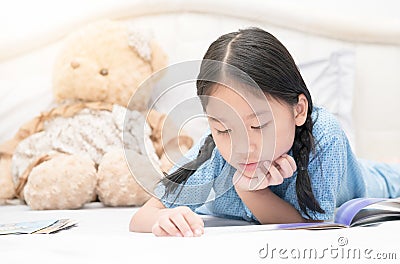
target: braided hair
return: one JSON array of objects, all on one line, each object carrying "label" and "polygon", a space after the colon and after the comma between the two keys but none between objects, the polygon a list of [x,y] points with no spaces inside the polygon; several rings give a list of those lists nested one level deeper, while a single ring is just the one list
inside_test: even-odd
[{"label": "braided hair", "polygon": [[[314,150],[314,138],[312,134],[313,124],[311,117],[313,106],[311,95],[291,55],[282,43],[271,34],[259,28],[252,27],[223,35],[211,44],[203,58],[196,84],[197,88],[197,94],[200,98],[204,109],[207,103],[205,96],[210,95],[216,80],[223,80],[231,78],[240,83],[250,84],[251,88],[260,89],[266,94],[291,106],[296,105],[301,94],[305,96],[308,102],[307,118],[304,124],[295,128],[295,136],[292,148],[293,156],[298,168],[296,182],[296,193],[300,209],[307,217],[311,218],[308,211],[325,213],[314,196],[308,171],[309,156]],[[189,162],[174,172],[165,177],[166,193],[176,190],[178,184],[185,183],[188,179],[197,169],[202,164],[211,157],[215,144],[210,134],[206,139],[195,160]],[[239,74],[229,74],[225,66],[217,67],[209,61],[223,62],[223,64],[232,66],[247,74],[253,83],[246,83],[248,78],[244,78]],[[254,87],[254,82],[258,87]]]},{"label": "braided hair", "polygon": [[198,152],[197,156],[194,160],[190,161],[172,173],[168,175],[168,174],[164,175],[167,176],[160,181],[166,186],[166,194],[173,192],[177,189],[178,185],[183,183],[184,184],[188,179],[206,160],[210,159],[212,152],[215,147],[215,143],[213,139],[211,134],[206,137],[206,138],[204,143]]}]

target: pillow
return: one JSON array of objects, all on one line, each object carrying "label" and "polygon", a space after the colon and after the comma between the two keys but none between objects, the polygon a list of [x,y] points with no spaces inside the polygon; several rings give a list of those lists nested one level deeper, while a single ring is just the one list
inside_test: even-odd
[{"label": "pillow", "polygon": [[12,138],[21,126],[33,118],[39,115],[41,112],[49,109],[53,102],[53,97],[50,84],[43,80],[36,79],[26,80],[4,80],[0,80],[0,119],[2,122],[0,128],[0,144]]},{"label": "pillow", "polygon": [[298,64],[299,69],[310,92],[313,100],[314,105],[322,106],[332,113],[338,120],[349,139],[351,146],[355,151],[355,143],[352,117],[353,95],[355,80],[355,56],[353,51],[349,50],[341,50],[330,53],[328,56]]}]

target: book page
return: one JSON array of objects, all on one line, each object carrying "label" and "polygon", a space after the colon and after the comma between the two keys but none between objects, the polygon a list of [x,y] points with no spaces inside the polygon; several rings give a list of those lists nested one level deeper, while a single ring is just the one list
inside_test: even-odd
[{"label": "book page", "polygon": [[356,216],[360,211],[368,206],[385,200],[384,198],[355,198],[344,203],[338,208],[335,214],[334,221],[336,223],[337,223],[349,226],[353,223]]},{"label": "book page", "polygon": [[330,222],[301,223],[275,224],[265,224],[263,225],[252,222],[248,222],[243,220],[227,219],[209,215],[200,215],[204,221],[205,225],[205,232],[208,234],[235,233],[238,232],[257,232],[261,231],[282,230],[294,230],[298,229],[315,230],[321,230],[343,228],[349,227],[348,226]]},{"label": "book page", "polygon": [[73,220],[69,219],[53,219],[49,220],[45,220],[26,222],[12,223],[4,224],[0,224],[0,235],[21,234],[49,234],[75,226],[76,226],[77,222]]},{"label": "book page", "polygon": [[241,226],[256,225],[256,223],[252,222],[248,222],[243,220],[231,219],[223,218],[210,215],[200,215],[204,222],[205,227],[212,227],[231,226]]},{"label": "book page", "polygon": [[400,199],[389,199],[384,201],[378,202],[367,206],[363,209],[358,212],[353,218],[351,226],[356,226],[376,224],[383,222],[396,220],[400,220]]},{"label": "book page", "polygon": [[37,231],[50,226],[56,222],[58,221],[56,220],[44,220],[42,221],[25,222],[15,223],[1,224],[0,227],[0,235],[13,234],[29,234]]},{"label": "book page", "polygon": [[53,224],[48,227],[39,230],[33,233],[38,234],[50,234],[73,227],[77,225],[77,221],[76,221],[69,219],[60,219]]}]

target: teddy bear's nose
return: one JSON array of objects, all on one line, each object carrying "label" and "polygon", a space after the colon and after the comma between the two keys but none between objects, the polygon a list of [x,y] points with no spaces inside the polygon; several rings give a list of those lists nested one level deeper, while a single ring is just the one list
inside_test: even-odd
[{"label": "teddy bear's nose", "polygon": [[108,70],[105,68],[104,68],[100,70],[100,74],[104,76],[108,75]]},{"label": "teddy bear's nose", "polygon": [[75,69],[79,67],[81,65],[76,61],[72,61],[71,64],[70,64],[73,69]]}]

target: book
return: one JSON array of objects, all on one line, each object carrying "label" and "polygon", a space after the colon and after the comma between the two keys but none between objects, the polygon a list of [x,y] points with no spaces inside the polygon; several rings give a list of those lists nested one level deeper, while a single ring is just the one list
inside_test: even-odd
[{"label": "book", "polygon": [[276,224],[266,224],[262,225],[240,220],[225,219],[213,216],[202,216],[206,228],[211,229],[215,227],[221,228],[225,226],[229,228],[230,231],[257,231],[280,230],[287,230],[304,229],[311,230],[326,229],[347,228],[359,226],[372,226],[380,224],[387,221],[400,220],[400,198],[356,198],[346,202],[337,209],[333,221],[298,223]]},{"label": "book", "polygon": [[375,225],[384,222],[395,220],[400,220],[400,198],[356,198],[348,201],[339,207],[335,215],[334,223],[345,225],[345,227],[362,226]]},{"label": "book", "polygon": [[232,219],[228,219],[211,215],[201,215],[202,220],[203,219],[205,228],[212,227],[216,227],[235,226],[243,226],[256,225],[256,223],[254,222],[250,222],[242,220]]},{"label": "book", "polygon": [[45,220],[26,222],[10,223],[4,224],[0,224],[0,235],[21,234],[48,234],[55,233],[59,231],[71,228],[77,225],[77,221],[69,219],[53,219],[51,220]]}]

